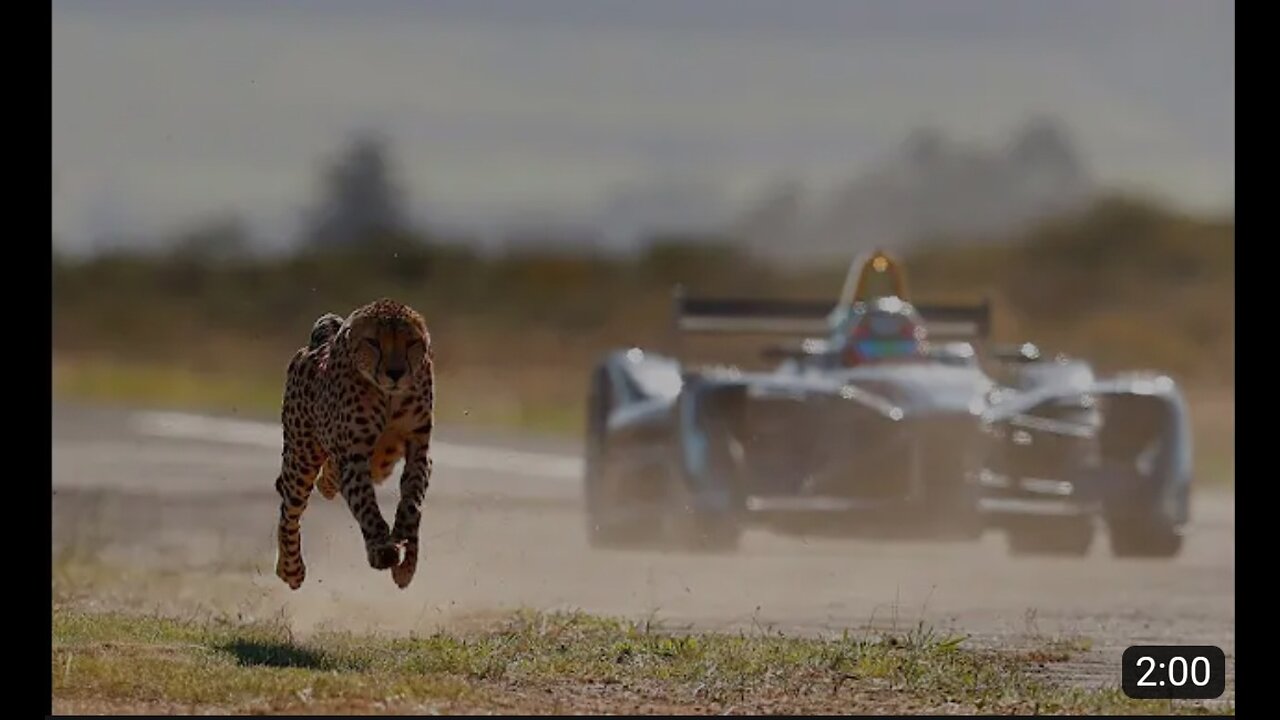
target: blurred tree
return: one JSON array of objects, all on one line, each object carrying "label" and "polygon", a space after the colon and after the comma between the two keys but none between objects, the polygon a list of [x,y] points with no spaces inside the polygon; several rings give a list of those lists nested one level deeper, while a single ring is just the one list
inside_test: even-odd
[{"label": "blurred tree", "polygon": [[373,243],[383,244],[391,238],[402,239],[413,234],[404,206],[405,194],[396,177],[390,160],[387,141],[381,134],[366,132],[356,135],[334,161],[324,168],[320,180],[320,200],[304,220],[304,244],[320,249],[352,248]]},{"label": "blurred tree", "polygon": [[175,259],[199,262],[218,262],[246,256],[252,244],[248,227],[242,218],[233,214],[222,214],[203,219],[182,229],[174,240],[172,253]]},{"label": "blurred tree", "polygon": [[730,234],[744,242],[748,250],[765,257],[780,255],[780,246],[796,237],[802,220],[803,206],[803,187],[798,181],[787,180],[770,185],[750,204],[747,209],[732,225]]},{"label": "blurred tree", "polygon": [[751,264],[747,254],[740,245],[729,239],[717,235],[668,234],[653,237],[644,242],[639,259],[639,269],[641,276],[665,285],[676,283],[686,284],[704,291],[720,290],[728,282],[740,281],[748,275]]}]

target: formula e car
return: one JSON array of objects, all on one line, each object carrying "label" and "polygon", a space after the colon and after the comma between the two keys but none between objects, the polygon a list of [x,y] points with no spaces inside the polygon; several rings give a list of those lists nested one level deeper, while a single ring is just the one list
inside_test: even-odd
[{"label": "formula e car", "polygon": [[659,547],[719,551],[735,549],[745,528],[756,525],[789,534],[977,539],[987,527],[1005,531],[1015,553],[1083,554],[1089,550],[1099,519],[1107,525],[1115,554],[1169,556],[1178,553],[1187,516],[1190,452],[1185,406],[1170,378],[1137,376],[1098,381],[1087,362],[1041,357],[1033,345],[988,351],[990,305],[916,305],[908,301],[903,271],[889,255],[878,252],[853,264],[837,303],[675,297],[674,336],[697,333],[785,335],[801,341],[765,347],[765,357],[778,362],[771,370],[751,371],[732,365],[686,366],[677,356],[634,347],[606,354],[592,372],[588,403],[584,487],[588,538],[593,547]]}]

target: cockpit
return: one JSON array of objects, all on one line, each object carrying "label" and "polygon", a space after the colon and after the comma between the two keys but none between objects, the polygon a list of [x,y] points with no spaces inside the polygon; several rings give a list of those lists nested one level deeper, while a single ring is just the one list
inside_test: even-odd
[{"label": "cockpit", "polygon": [[841,355],[841,364],[848,367],[870,364],[914,362],[928,358],[925,344],[926,334],[924,324],[911,307],[897,298],[890,297],[874,300],[860,312],[856,312],[851,320]]}]

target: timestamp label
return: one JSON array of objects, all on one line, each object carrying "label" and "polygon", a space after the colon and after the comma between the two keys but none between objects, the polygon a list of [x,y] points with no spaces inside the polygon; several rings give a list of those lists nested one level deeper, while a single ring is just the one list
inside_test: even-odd
[{"label": "timestamp label", "polygon": [[1225,692],[1226,664],[1224,651],[1215,646],[1142,645],[1127,647],[1122,656],[1121,686],[1123,691],[1129,698],[1142,699],[1216,699]]}]

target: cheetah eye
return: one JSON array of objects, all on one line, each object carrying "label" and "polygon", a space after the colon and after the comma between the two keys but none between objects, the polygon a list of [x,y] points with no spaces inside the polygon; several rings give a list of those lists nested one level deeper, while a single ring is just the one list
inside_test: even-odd
[{"label": "cheetah eye", "polygon": [[412,349],[419,346],[423,345],[422,341],[418,339],[413,339],[408,342],[405,349]]},{"label": "cheetah eye", "polygon": [[376,350],[380,350],[380,345],[376,339],[369,338],[365,338],[364,341],[371,347]]}]

